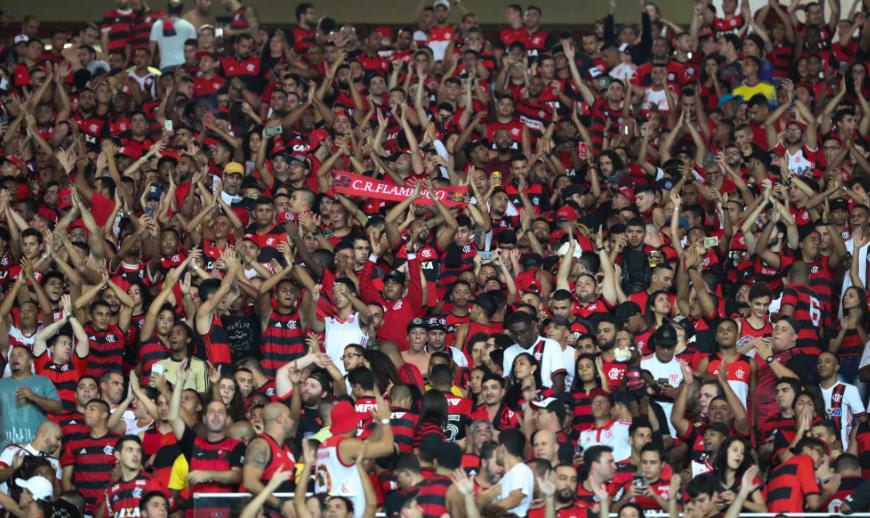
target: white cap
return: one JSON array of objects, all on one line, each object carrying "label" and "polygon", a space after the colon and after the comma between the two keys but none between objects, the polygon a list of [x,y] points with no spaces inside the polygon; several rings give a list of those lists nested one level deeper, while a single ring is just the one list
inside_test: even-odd
[{"label": "white cap", "polygon": [[439,7],[440,6],[445,8],[448,9],[450,8],[450,4],[449,0],[435,0],[433,3],[433,8]]},{"label": "white cap", "polygon": [[13,41],[14,45],[17,45],[23,43],[29,43],[30,39],[29,35],[25,34],[19,34],[15,36],[14,35]]},{"label": "white cap", "polygon": [[53,494],[53,485],[49,480],[41,476],[34,476],[28,479],[16,478],[15,480],[15,484],[20,487],[29,490],[35,500],[47,500],[52,498]]}]

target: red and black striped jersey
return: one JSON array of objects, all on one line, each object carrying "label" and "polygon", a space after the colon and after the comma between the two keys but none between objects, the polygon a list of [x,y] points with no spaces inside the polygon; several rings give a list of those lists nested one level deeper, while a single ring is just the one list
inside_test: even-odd
[{"label": "red and black striped jersey", "polygon": [[262,358],[261,364],[264,374],[272,379],[279,367],[304,355],[306,350],[305,339],[298,310],[284,315],[274,309],[269,316],[268,324],[264,330],[261,338],[260,347]]},{"label": "red and black striped jersey", "polygon": [[448,477],[441,475],[435,474],[420,482],[417,486],[418,492],[416,500],[422,509],[424,518],[439,518],[448,513],[446,502],[446,494],[452,483]]},{"label": "red and black striped jersey", "polygon": [[783,291],[781,307],[790,306],[794,308],[793,318],[798,322],[799,326],[797,343],[798,347],[818,347],[819,334],[818,328],[823,325],[824,309],[819,295],[811,287],[802,285],[788,285]]},{"label": "red and black striped jersey", "polygon": [[805,497],[814,494],[819,494],[820,490],[816,477],[812,458],[804,454],[799,454],[793,456],[770,473],[765,490],[768,512],[775,513],[802,513],[805,509]]},{"label": "red and black striped jersey", "polygon": [[822,326],[827,329],[831,327],[833,322],[832,320],[833,312],[834,274],[830,266],[830,256],[822,256],[814,262],[808,263],[809,271],[809,287],[821,303],[822,315]]},{"label": "red and black striped jersey", "polygon": [[119,437],[112,433],[107,433],[101,437],[95,438],[89,435],[83,438],[67,442],[60,463],[65,467],[73,467],[72,484],[83,496],[85,500],[85,505],[84,509],[86,514],[93,515],[98,505],[102,504],[105,492],[111,482],[113,468],[116,462],[113,449]]},{"label": "red and black striped jersey", "polygon": [[108,371],[119,371],[122,367],[125,353],[126,335],[117,325],[110,325],[106,330],[97,330],[92,323],[87,323],[84,328],[89,338],[89,344],[88,365],[84,374],[98,379]]},{"label": "red and black striped jersey", "polygon": [[138,349],[138,363],[141,368],[142,376],[149,376],[153,365],[163,359],[168,358],[168,348],[156,334],[150,338],[141,343]]},{"label": "red and black striped jersey", "polygon": [[70,363],[59,365],[53,362],[49,362],[44,366],[37,369],[37,374],[44,376],[51,380],[54,384],[59,397],[62,403],[65,412],[71,412],[76,410],[76,388],[78,381],[81,377],[81,372]]},{"label": "red and black striped jersey", "polygon": [[101,31],[108,34],[108,50],[123,50],[129,45],[133,27],[136,21],[135,13],[131,10],[120,10],[116,9],[105,13],[101,25]]},{"label": "red and black striped jersey", "polygon": [[139,515],[139,504],[142,496],[148,492],[154,490],[161,490],[160,485],[147,474],[141,472],[132,479],[128,481],[121,480],[109,487],[105,492],[105,508],[108,512],[103,516],[109,516],[113,518],[129,518]]},{"label": "red and black striped jersey", "polygon": [[84,415],[75,410],[60,415],[57,422],[61,428],[63,436],[63,441],[65,445],[76,440],[88,437],[91,429],[85,424]]},{"label": "red and black striped jersey", "polygon": [[571,392],[573,404],[573,424],[572,428],[574,436],[577,438],[582,431],[593,428],[595,423],[592,413],[592,399],[587,391],[579,389],[575,389]]},{"label": "red and black striped jersey", "polygon": [[132,49],[149,47],[150,32],[153,25],[156,21],[165,16],[165,14],[159,11],[143,12],[145,11],[136,14],[134,22],[131,28],[130,43]]},{"label": "red and black striped jersey", "polygon": [[216,311],[212,317],[212,323],[208,332],[201,335],[205,349],[207,360],[215,366],[221,365],[228,366],[232,363],[231,352],[229,341],[229,337],[223,325],[220,315]]},{"label": "red and black striped jersey", "polygon": [[[225,437],[219,441],[211,442],[204,438],[196,435],[190,428],[186,429],[181,441],[181,449],[189,462],[189,471],[228,471],[232,469],[241,469],[245,451],[245,445],[240,441],[229,437]],[[234,492],[238,490],[239,484],[221,484],[214,481],[191,485],[191,490],[195,493],[209,493]]]}]

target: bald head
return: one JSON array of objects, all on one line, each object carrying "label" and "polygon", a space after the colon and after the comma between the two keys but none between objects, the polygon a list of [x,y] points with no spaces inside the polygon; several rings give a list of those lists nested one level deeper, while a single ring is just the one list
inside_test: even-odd
[{"label": "bald head", "polygon": [[257,435],[251,424],[247,421],[236,421],[230,426],[227,435],[231,438],[238,440],[246,444]]},{"label": "bald head", "polygon": [[60,444],[63,436],[61,428],[54,422],[46,420],[41,423],[32,442],[33,446],[42,453],[51,454],[55,452]]},{"label": "bald head", "polygon": [[281,419],[282,416],[289,414],[289,410],[287,406],[281,403],[269,403],[264,407],[263,416],[264,424],[268,425],[269,424],[274,423]]}]

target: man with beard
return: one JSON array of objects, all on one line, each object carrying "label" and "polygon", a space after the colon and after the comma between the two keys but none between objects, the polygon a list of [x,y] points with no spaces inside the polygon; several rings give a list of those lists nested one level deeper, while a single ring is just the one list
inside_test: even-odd
[{"label": "man with beard", "polygon": [[481,399],[482,403],[472,412],[471,420],[482,420],[490,423],[499,431],[518,427],[520,423],[519,415],[510,409],[503,401],[504,396],[506,392],[505,387],[506,383],[504,378],[496,374],[489,373],[485,375],[481,384],[482,389],[481,394]]},{"label": "man with beard", "polygon": [[596,332],[596,339],[604,372],[607,379],[608,386],[610,390],[615,390],[620,384],[624,376],[628,366],[628,358],[617,357],[615,347],[617,332],[619,328],[613,316],[607,315],[598,321]]},{"label": "man with beard", "polygon": [[499,483],[505,472],[504,466],[498,463],[496,455],[498,445],[495,441],[489,440],[480,445],[479,454],[480,464],[477,470],[471,470],[473,486],[473,492],[476,496],[477,500],[480,505],[484,505],[490,501],[497,495],[496,491]]},{"label": "man with beard", "polygon": [[[786,125],[784,142],[777,144],[771,151],[787,160],[787,166],[790,173],[799,176],[812,176],[817,164],[821,162],[823,158],[818,150],[817,129],[816,119],[803,102],[796,98],[793,102],[794,108],[800,115],[803,122],[796,120],[789,121]],[[769,135],[768,140],[775,143],[776,139],[771,140]]]},{"label": "man with beard", "polygon": [[[584,502],[577,500],[576,496],[578,492],[578,469],[571,464],[561,464],[556,466],[554,470],[555,478],[555,518],[579,518],[588,516],[589,508]],[[609,495],[603,485],[592,484],[593,493],[600,503],[600,508],[606,511],[599,511],[599,516],[604,516],[609,506]],[[543,518],[546,512],[544,508],[536,508],[529,511],[528,518]]]},{"label": "man with beard", "polygon": [[189,464],[188,482],[190,490],[195,493],[225,493],[237,491],[241,478],[242,461],[245,451],[244,445],[238,440],[228,437],[226,431],[229,418],[226,405],[219,399],[213,400],[207,405],[203,422],[205,429],[205,436],[198,435],[179,417],[180,391],[174,391],[169,418],[175,438],[179,441],[180,448]]},{"label": "man with beard", "polygon": [[621,255],[621,266],[623,274],[622,285],[629,293],[641,291],[647,288],[651,280],[651,271],[644,241],[646,229],[642,218],[637,217],[627,221],[625,233],[627,241]]}]

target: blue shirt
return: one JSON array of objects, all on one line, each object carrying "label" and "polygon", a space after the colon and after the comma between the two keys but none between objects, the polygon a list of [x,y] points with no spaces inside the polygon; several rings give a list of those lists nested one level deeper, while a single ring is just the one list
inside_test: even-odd
[{"label": "blue shirt", "polygon": [[0,450],[11,444],[25,445],[31,442],[39,426],[46,418],[45,413],[34,403],[30,401],[20,405],[16,396],[16,389],[21,386],[27,386],[38,396],[59,401],[59,397],[52,381],[46,377],[37,375],[32,375],[23,379],[4,378],[0,380]]}]

